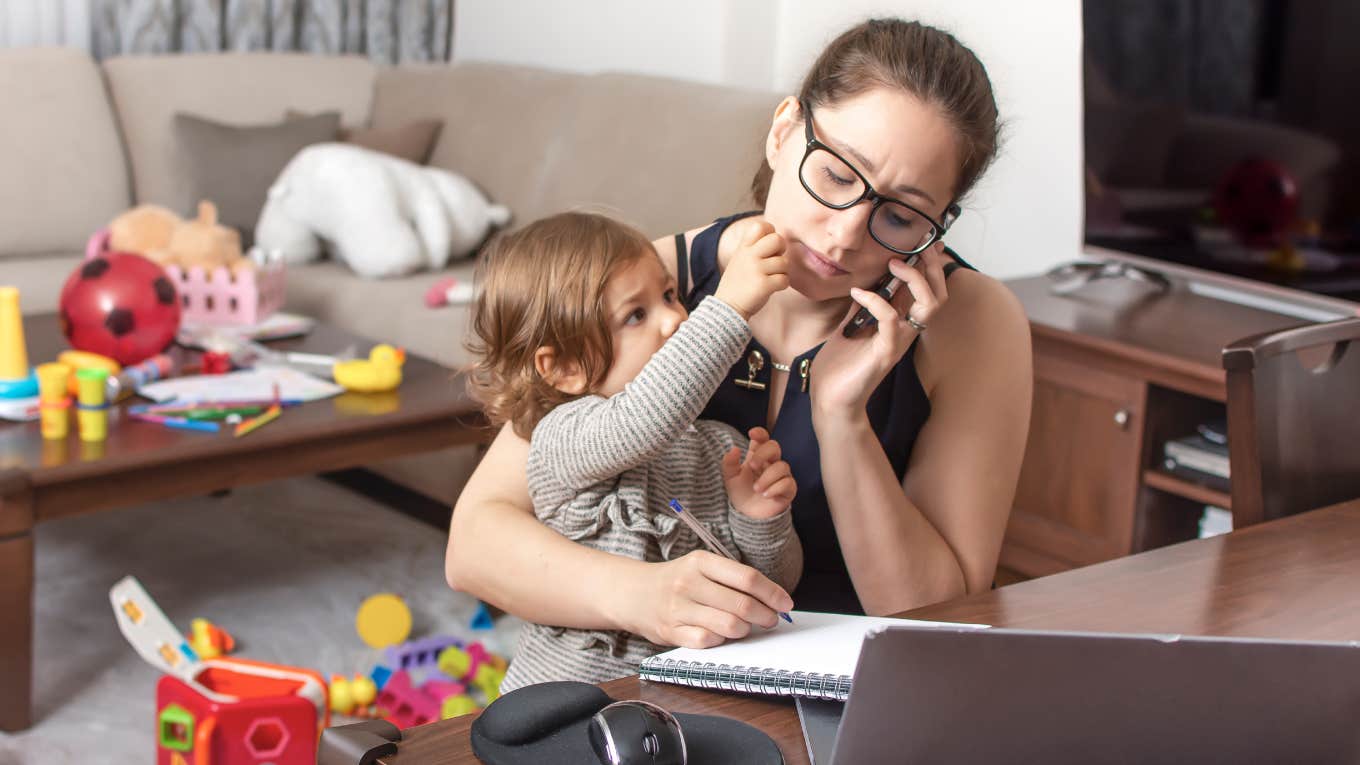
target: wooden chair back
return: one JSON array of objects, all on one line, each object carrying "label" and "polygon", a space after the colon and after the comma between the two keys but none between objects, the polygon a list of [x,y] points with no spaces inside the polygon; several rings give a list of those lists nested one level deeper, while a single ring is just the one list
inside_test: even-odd
[{"label": "wooden chair back", "polygon": [[1229,450],[1233,521],[1236,528],[1360,497],[1360,341],[1360,317],[1341,320],[1252,336],[1232,343],[1223,350],[1223,364],[1226,371]]}]

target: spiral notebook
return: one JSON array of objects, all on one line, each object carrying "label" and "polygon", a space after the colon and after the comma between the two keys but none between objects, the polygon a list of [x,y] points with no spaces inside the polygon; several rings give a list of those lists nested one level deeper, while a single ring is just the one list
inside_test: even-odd
[{"label": "spiral notebook", "polygon": [[843,701],[847,699],[863,639],[870,631],[890,626],[975,626],[980,628],[985,626],[794,611],[792,625],[781,622],[775,627],[714,648],[702,649],[677,648],[644,660],[638,673],[642,679],[697,687],[773,695],[796,696]]}]

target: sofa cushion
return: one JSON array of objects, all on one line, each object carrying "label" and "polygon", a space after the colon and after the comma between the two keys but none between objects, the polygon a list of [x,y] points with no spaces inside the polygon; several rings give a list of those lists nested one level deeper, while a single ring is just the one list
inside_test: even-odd
[{"label": "sofa cushion", "polygon": [[[176,207],[187,197],[187,183],[173,135],[173,115],[179,111],[241,126],[282,121],[288,108],[306,112],[339,111],[343,125],[366,125],[372,101],[375,67],[362,57],[269,53],[227,53],[116,57],[103,63],[130,160],[136,201]],[[187,216],[194,210],[175,209]]]},{"label": "sofa cushion", "polygon": [[15,256],[7,257],[0,261],[1,282],[6,285],[19,287],[21,312],[25,315],[56,312],[58,305],[61,289],[66,279],[83,260],[83,252],[68,252],[60,254],[22,257]]},{"label": "sofa cushion", "polygon": [[604,74],[583,78],[576,89],[570,121],[557,127],[559,155],[544,186],[541,209],[552,212],[583,206],[602,207],[656,238],[706,224],[713,218],[753,207],[748,190],[752,177],[763,158],[763,143],[780,96],[769,92],[749,91],[641,75]]},{"label": "sofa cushion", "polygon": [[254,231],[270,187],[283,169],[298,152],[310,145],[336,140],[339,129],[339,113],[332,111],[308,117],[260,125],[245,126],[229,125],[183,113],[175,114],[174,128],[180,154],[184,159],[181,170],[185,178],[187,195],[175,207],[193,210],[202,199],[216,203],[219,223],[235,229],[241,234],[242,246],[248,248],[253,243]]},{"label": "sofa cushion", "polygon": [[467,306],[451,306],[431,310],[424,303],[424,294],[437,280],[450,276],[471,284],[475,269],[475,261],[461,261],[440,272],[418,274],[381,280],[360,279],[343,263],[327,260],[318,263],[289,267],[285,311],[317,317],[363,337],[403,346],[410,351],[454,369],[462,368],[469,360],[464,345],[471,312]]},{"label": "sofa cushion", "polygon": [[[130,205],[128,174],[117,127],[97,65],[87,54],[73,49],[43,48],[0,50],[0,165],[0,258],[80,250],[91,233]],[[9,281],[10,263],[3,266]]]},{"label": "sofa cushion", "polygon": [[512,229],[546,213],[540,201],[550,183],[564,182],[554,170],[570,147],[562,133],[576,107],[577,88],[585,76],[525,67],[474,62],[454,65],[412,65],[382,69],[377,76],[372,123],[375,128],[394,127],[420,118],[440,118],[444,125],[428,164],[464,175],[483,189],[493,201],[509,206],[514,217]]}]

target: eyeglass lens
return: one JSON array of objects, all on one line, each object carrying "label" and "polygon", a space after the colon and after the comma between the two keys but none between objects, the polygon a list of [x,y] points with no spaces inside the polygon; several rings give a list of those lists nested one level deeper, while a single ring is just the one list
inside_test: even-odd
[{"label": "eyeglass lens", "polygon": [[[847,206],[860,199],[865,192],[865,183],[856,171],[834,154],[821,148],[816,148],[806,156],[800,168],[800,178],[806,189],[823,204],[839,208]],[[921,251],[933,240],[936,228],[922,213],[896,201],[880,200],[869,223],[870,233],[883,245],[899,252],[909,254]]]}]

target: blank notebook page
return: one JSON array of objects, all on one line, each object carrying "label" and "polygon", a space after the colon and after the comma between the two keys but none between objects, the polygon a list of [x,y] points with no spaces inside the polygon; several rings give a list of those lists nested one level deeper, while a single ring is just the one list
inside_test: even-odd
[{"label": "blank notebook page", "polygon": [[781,621],[773,629],[753,631],[748,637],[708,649],[676,648],[649,659],[648,663],[670,660],[743,666],[771,670],[853,676],[864,636],[872,629],[893,626],[969,626],[952,623],[795,611],[791,613],[793,624]]}]

